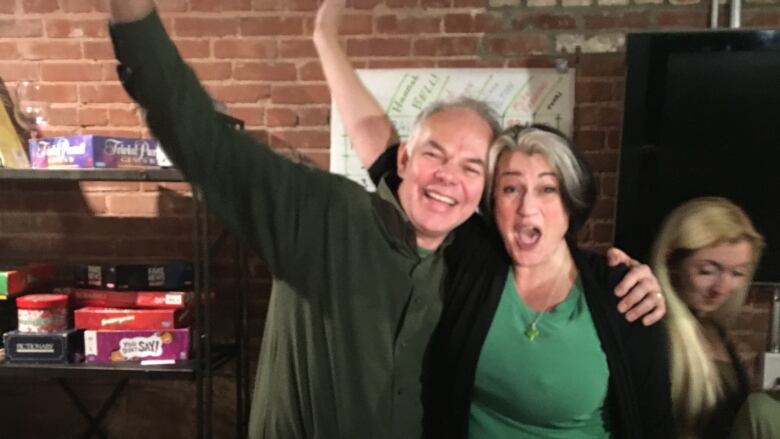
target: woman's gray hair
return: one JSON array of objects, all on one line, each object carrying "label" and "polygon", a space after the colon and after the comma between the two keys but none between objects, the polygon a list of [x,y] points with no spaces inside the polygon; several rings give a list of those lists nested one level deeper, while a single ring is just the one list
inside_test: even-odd
[{"label": "woman's gray hair", "polygon": [[504,130],[490,147],[488,158],[488,183],[483,202],[487,207],[486,211],[492,215],[496,168],[500,158],[506,152],[520,152],[528,155],[539,154],[543,156],[554,170],[560,186],[562,199],[570,217],[570,222],[567,237],[574,238],[577,230],[586,222],[596,198],[596,189],[594,179],[584,159],[577,150],[575,145],[561,132],[541,124],[523,125],[518,124]]},{"label": "woman's gray hair", "polygon": [[[491,130],[491,143],[501,131],[501,126],[498,120],[497,112],[484,102],[480,100],[465,96],[458,96],[450,98],[437,100],[426,106],[416,117],[410,129],[407,140],[411,139],[415,136],[422,125],[428,118],[438,113],[454,109],[465,109],[473,112],[487,123]],[[407,142],[407,150],[410,154],[414,145],[414,142]]]}]

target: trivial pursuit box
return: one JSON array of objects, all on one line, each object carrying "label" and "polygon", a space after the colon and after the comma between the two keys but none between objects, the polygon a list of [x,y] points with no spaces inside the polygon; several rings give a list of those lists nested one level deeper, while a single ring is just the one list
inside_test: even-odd
[{"label": "trivial pursuit box", "polygon": [[134,168],[157,167],[157,142],[152,139],[145,139],[88,135],[77,136],[55,137],[36,139],[30,139],[28,144],[31,164],[32,168],[45,169],[104,168]]}]

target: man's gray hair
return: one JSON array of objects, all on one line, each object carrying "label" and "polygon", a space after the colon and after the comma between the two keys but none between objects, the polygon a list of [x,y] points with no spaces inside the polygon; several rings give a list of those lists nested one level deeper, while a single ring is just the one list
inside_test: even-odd
[{"label": "man's gray hair", "polygon": [[[454,109],[465,109],[473,112],[487,123],[491,130],[491,143],[501,131],[501,128],[496,111],[484,102],[480,100],[464,96],[455,97],[437,100],[426,106],[416,117],[411,127],[407,140],[413,138],[422,125],[425,120],[438,113]],[[407,150],[410,154],[415,142],[407,142]]]}]

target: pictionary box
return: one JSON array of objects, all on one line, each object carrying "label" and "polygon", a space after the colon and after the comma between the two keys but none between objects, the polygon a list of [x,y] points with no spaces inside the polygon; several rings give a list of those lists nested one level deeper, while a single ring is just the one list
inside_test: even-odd
[{"label": "pictionary box", "polygon": [[65,331],[46,333],[25,333],[14,330],[5,333],[3,337],[7,359],[11,362],[32,363],[58,363],[79,362],[83,357],[83,332],[75,329],[70,329]]},{"label": "pictionary box", "polygon": [[46,169],[103,168],[134,168],[157,167],[157,142],[153,139],[148,139],[86,135],[55,137],[28,140],[28,145],[31,165],[33,168]]}]

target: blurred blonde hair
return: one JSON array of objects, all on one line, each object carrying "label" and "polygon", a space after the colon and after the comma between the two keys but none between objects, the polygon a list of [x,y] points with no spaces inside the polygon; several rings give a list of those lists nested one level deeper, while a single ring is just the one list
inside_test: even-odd
[{"label": "blurred blonde hair", "polygon": [[672,276],[679,268],[681,262],[699,249],[744,241],[750,242],[753,250],[752,261],[744,286],[732,294],[711,317],[724,326],[729,325],[738,314],[750,285],[764,245],[764,239],[756,230],[747,214],[728,199],[717,197],[703,197],[690,200],[674,209],[666,218],[654,245],[651,262],[667,301],[667,323],[670,352],[670,372],[672,384],[672,399],[676,425],[681,437],[695,437],[695,431],[708,417],[722,392],[720,378],[710,354],[710,348],[702,332],[700,323],[685,303],[673,282]]}]

